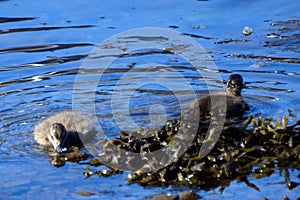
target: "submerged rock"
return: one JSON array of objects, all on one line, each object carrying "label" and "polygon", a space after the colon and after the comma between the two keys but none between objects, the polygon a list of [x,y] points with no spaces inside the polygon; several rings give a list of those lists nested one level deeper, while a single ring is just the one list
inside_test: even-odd
[{"label": "submerged rock", "polygon": [[161,194],[155,195],[150,199],[153,200],[196,200],[200,199],[199,195],[198,195],[191,191],[184,191],[182,192],[178,195],[167,195]]}]

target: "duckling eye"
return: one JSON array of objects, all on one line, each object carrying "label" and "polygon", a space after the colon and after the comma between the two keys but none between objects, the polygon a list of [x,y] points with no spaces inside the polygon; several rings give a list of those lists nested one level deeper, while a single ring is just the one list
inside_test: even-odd
[{"label": "duckling eye", "polygon": [[59,137],[59,135],[56,131],[54,135],[57,140]]}]

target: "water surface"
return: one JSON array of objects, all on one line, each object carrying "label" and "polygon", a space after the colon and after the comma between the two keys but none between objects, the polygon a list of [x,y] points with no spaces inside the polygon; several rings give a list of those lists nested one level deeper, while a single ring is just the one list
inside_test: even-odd
[{"label": "water surface", "polygon": [[[177,99],[183,99],[182,103],[186,106],[190,103],[193,93],[199,94],[209,86],[217,90],[222,89],[224,81],[233,73],[242,73],[246,84],[243,95],[252,108],[250,112],[264,117],[290,115],[289,120],[291,124],[299,120],[300,98],[299,84],[300,78],[299,40],[300,21],[299,14],[300,4],[295,1],[254,1],[250,2],[232,1],[152,1],[147,3],[138,1],[125,2],[116,0],[108,2],[96,1],[52,1],[47,2],[46,1],[0,1],[0,156],[1,180],[0,197],[4,199],[9,198],[19,199],[30,198],[39,199],[45,196],[54,199],[76,198],[105,199],[119,198],[136,199],[146,198],[155,194],[175,194],[188,188],[182,187],[142,187],[134,184],[128,185],[126,172],[108,178],[93,176],[86,180],[83,174],[84,164],[68,163],[64,167],[57,168],[51,165],[45,150],[34,142],[32,133],[35,125],[45,118],[62,110],[72,110],[72,99],[74,83],[78,71],[87,55],[98,45],[106,39],[116,34],[133,28],[152,27],[159,27],[177,31],[189,36],[205,48],[219,69],[210,73],[220,75],[222,79],[218,80],[205,76],[201,79],[195,68],[177,55],[144,49],[137,53],[121,57],[110,66],[112,70],[106,70],[101,79],[89,79],[98,83],[95,95],[97,118],[102,129],[108,138],[116,136],[121,128],[114,117],[111,107],[112,94],[120,94],[122,98],[113,99],[116,105],[115,110],[120,117],[124,112],[121,105],[124,98],[129,98],[130,115],[135,124],[127,124],[126,128],[134,130],[138,126],[150,127],[163,125],[164,119],[178,117],[181,111]],[[292,199],[300,196],[299,186],[292,190],[288,189],[280,172],[276,171],[269,177],[249,180],[259,187],[259,192],[239,182],[234,182],[222,192],[217,189],[205,191],[195,189],[195,192],[205,199],[226,199],[239,198],[258,199],[264,197],[277,199],[285,195]],[[182,91],[176,97],[169,89],[158,84],[149,84],[136,88],[135,82],[145,78],[144,71],[151,71],[149,78],[161,77],[166,81],[189,81],[192,90]],[[299,170],[290,170],[292,180],[299,183]],[[254,31],[250,36],[243,36],[242,31],[245,26],[251,27]],[[99,74],[104,67],[99,64],[98,70],[88,72],[91,76]],[[84,197],[79,193],[83,190],[93,193],[90,197]],[[130,78],[117,85],[118,81],[127,74]],[[152,123],[160,120],[152,120],[148,115],[162,119],[160,123]],[[166,71],[166,65],[174,71]],[[141,42],[142,38],[136,38],[136,42]]]}]

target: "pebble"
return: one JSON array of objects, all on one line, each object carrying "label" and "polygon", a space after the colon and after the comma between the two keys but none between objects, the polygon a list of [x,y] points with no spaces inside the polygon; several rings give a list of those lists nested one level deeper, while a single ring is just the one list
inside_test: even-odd
[{"label": "pebble", "polygon": [[243,33],[246,37],[247,36],[251,35],[253,33],[253,29],[247,26],[245,28],[244,26]]}]

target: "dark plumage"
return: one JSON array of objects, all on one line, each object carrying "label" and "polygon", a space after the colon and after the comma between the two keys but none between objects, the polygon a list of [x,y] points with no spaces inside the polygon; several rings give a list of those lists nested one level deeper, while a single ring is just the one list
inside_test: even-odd
[{"label": "dark plumage", "polygon": [[200,117],[203,117],[215,115],[223,115],[225,114],[227,118],[241,117],[249,110],[248,106],[243,100],[241,96],[241,92],[243,87],[243,79],[241,75],[237,74],[232,74],[229,78],[226,85],[226,91],[211,92],[212,94],[206,96],[200,97],[193,101],[191,105],[191,110],[196,110],[197,106],[199,107],[199,111]]}]

